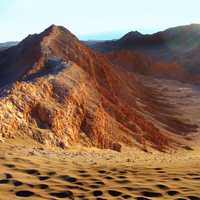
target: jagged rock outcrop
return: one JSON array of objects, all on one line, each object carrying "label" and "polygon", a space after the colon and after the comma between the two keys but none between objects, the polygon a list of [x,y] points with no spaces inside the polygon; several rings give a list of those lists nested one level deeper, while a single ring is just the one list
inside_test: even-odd
[{"label": "jagged rock outcrop", "polygon": [[[155,93],[150,89],[143,86],[135,75],[128,73],[122,68],[113,64],[103,55],[94,52],[80,41],[65,28],[53,25],[40,34],[36,34],[28,37],[16,46],[9,49],[0,54],[1,80],[2,91],[6,90],[3,94],[0,100],[0,134],[5,138],[23,137],[28,136],[43,144],[50,146],[58,146],[66,148],[72,145],[79,144],[87,146],[95,146],[101,148],[109,148],[120,152],[123,145],[131,146],[136,145],[140,148],[145,149],[149,146],[162,150],[172,146],[176,141],[175,133],[178,127],[162,116],[167,116],[173,121],[173,115],[166,114],[158,102]],[[178,126],[185,128],[186,132],[190,125],[177,121]],[[163,122],[170,131],[162,126]],[[181,131],[177,132],[181,135]],[[195,127],[191,130],[194,131]]]}]

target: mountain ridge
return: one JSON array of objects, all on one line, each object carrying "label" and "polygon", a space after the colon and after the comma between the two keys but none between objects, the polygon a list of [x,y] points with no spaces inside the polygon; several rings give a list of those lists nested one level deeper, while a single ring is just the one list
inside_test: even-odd
[{"label": "mountain ridge", "polygon": [[167,102],[161,102],[156,98],[161,94],[152,89],[143,85],[135,74],[130,74],[118,65],[114,65],[105,55],[94,51],[88,47],[66,29],[59,26],[52,25],[43,32],[39,34],[30,35],[16,46],[8,49],[0,53],[0,64],[1,70],[0,77],[6,80],[1,82],[1,86],[5,87],[8,83],[12,83],[6,94],[0,98],[0,116],[1,120],[0,127],[2,137],[7,138],[23,137],[27,136],[47,146],[58,146],[62,148],[66,148],[78,144],[121,151],[123,146],[135,146],[146,151],[149,148],[153,148],[163,151],[173,147],[179,143],[177,138],[186,136],[197,129],[196,125],[183,122],[175,118],[174,113],[164,108],[171,107]]},{"label": "mountain ridge", "polygon": [[[97,51],[108,53],[108,59],[109,57],[109,53],[115,53],[119,56],[120,52],[127,51],[132,52],[134,58],[134,53],[137,52],[143,55],[144,60],[148,60],[150,57],[153,62],[156,67],[158,63],[162,63],[158,70],[152,64],[147,67],[149,71],[153,71],[153,73],[149,73],[149,75],[160,77],[176,79],[176,77],[173,77],[173,67],[174,65],[178,66],[180,70],[180,74],[178,74],[177,80],[186,81],[196,83],[200,83],[200,76],[198,67],[200,64],[198,57],[198,53],[200,48],[200,24],[192,24],[187,26],[181,26],[168,29],[164,31],[159,32],[152,34],[142,35],[141,34],[139,38],[134,36],[124,40],[123,37],[119,40],[113,41],[100,42],[95,44],[90,45],[90,47]],[[166,67],[167,64],[170,69],[167,74]],[[114,61],[116,65],[116,63],[113,58],[110,62]],[[143,71],[144,74],[145,72],[148,76],[148,73]],[[126,34],[124,37],[126,38]],[[143,70],[137,71],[139,72]],[[123,55],[120,56],[123,57]],[[135,64],[131,63],[133,65]]]}]

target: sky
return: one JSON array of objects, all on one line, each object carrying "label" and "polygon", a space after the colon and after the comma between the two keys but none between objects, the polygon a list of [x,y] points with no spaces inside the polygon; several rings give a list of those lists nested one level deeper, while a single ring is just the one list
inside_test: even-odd
[{"label": "sky", "polygon": [[166,28],[194,23],[200,23],[200,0],[0,0],[0,42],[11,41],[19,41],[26,37],[28,34],[39,33],[52,24],[63,25],[81,39],[87,40],[92,39],[115,39],[120,37],[127,32],[133,30],[137,30],[143,33],[151,33],[166,29]]}]

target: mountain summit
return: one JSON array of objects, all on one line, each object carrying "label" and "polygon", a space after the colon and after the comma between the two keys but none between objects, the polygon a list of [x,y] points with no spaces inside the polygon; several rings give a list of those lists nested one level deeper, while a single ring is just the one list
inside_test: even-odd
[{"label": "mountain summit", "polygon": [[121,42],[126,41],[132,41],[142,37],[144,35],[137,31],[132,31],[130,32],[129,32],[120,39]]},{"label": "mountain summit", "polygon": [[[27,75],[37,71],[44,67],[46,62],[52,57],[66,57],[66,53],[67,46],[69,51],[71,49],[74,47],[78,49],[78,45],[76,46],[78,39],[73,35],[66,29],[64,27],[52,25],[43,32],[39,34],[30,35],[22,41],[16,46],[8,49],[0,53],[0,69],[1,67],[0,76],[0,80],[1,78],[0,85],[2,86],[6,84],[10,83],[15,80],[22,78]],[[64,56],[63,49],[65,50],[65,54]],[[73,44],[69,42],[73,40]],[[75,45],[73,47],[71,45]]]}]

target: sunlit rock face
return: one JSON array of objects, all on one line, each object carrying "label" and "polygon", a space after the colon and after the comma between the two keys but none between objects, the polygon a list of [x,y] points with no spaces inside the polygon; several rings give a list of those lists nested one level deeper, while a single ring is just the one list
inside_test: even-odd
[{"label": "sunlit rock face", "polygon": [[[184,126],[186,133],[188,125],[178,121],[176,124],[171,123],[173,120],[173,115],[169,115],[167,120],[163,118],[165,111],[162,104],[158,103],[156,96],[161,95],[151,89],[144,87],[139,80],[134,74],[127,73],[127,71],[117,65],[112,64],[106,56],[96,53],[82,43],[72,34],[67,29],[53,25],[40,34],[31,35],[16,46],[0,53],[0,66],[2,70],[0,74],[3,94],[0,100],[0,134],[2,138],[6,138],[29,137],[47,146],[57,146],[64,148],[78,144],[121,151],[123,146],[136,146],[141,149],[146,150],[148,146],[161,150],[166,150],[171,147],[176,143],[176,137],[174,133],[182,133],[176,129]],[[165,128],[160,124],[165,123]],[[167,103],[163,106],[168,106]]]}]

